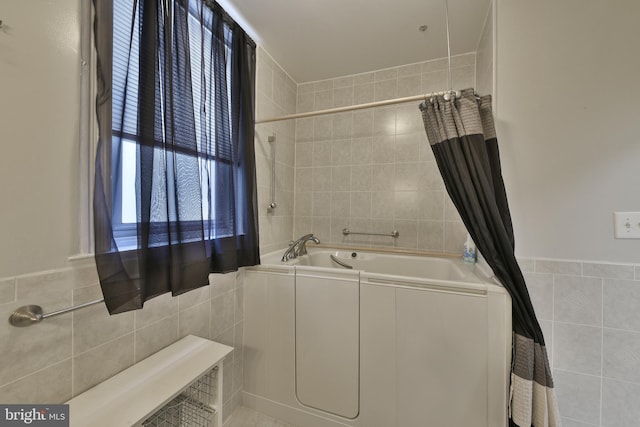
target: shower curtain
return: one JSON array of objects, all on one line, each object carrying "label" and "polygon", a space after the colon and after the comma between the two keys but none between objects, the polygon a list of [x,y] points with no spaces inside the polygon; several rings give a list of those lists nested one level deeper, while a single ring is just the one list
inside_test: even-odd
[{"label": "shower curtain", "polygon": [[474,242],[499,281],[505,286],[512,298],[512,317],[513,339],[509,412],[509,426],[528,427],[560,426],[560,421],[543,334],[535,315],[523,275],[515,257],[513,229],[501,172],[498,146],[491,108],[491,96],[476,97],[472,89],[463,90],[459,99],[445,100],[443,96],[438,96],[420,105],[427,136],[448,192]]}]

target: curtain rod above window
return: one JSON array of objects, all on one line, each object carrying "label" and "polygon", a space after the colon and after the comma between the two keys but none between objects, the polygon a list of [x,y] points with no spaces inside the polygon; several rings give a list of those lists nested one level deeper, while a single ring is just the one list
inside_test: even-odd
[{"label": "curtain rod above window", "polygon": [[345,112],[377,107],[425,100],[435,96],[443,96],[447,97],[454,93],[456,97],[460,97],[460,91],[440,91],[419,95],[392,99],[348,106],[315,111],[299,113],[288,115],[257,120],[256,124],[266,123],[294,119],[312,117],[323,115]]},{"label": "curtain rod above window", "polygon": [[214,0],[203,0],[203,3],[212,10],[216,10],[217,7],[222,13],[223,19],[228,25],[232,27],[237,25],[240,28],[246,33],[247,41],[252,48],[256,48],[257,46],[254,40],[252,39],[244,28],[226,11],[224,7]]}]

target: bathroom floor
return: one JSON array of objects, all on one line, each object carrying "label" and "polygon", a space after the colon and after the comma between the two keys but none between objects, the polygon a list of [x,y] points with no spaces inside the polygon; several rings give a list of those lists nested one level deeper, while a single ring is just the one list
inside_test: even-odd
[{"label": "bathroom floor", "polygon": [[248,408],[239,406],[232,414],[227,423],[225,423],[225,427],[296,427],[295,425],[289,424],[266,415]]}]

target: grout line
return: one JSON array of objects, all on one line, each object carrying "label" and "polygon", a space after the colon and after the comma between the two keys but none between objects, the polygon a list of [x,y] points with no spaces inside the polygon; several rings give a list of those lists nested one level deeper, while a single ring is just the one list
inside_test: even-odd
[{"label": "grout line", "polygon": [[602,284],[601,289],[601,302],[602,300],[601,309],[601,350],[600,355],[601,359],[600,368],[601,377],[600,378],[600,389],[599,422],[602,426],[603,401],[604,374],[604,311],[604,287]]},{"label": "grout line", "polygon": [[598,425],[584,422],[585,421],[577,420],[577,419],[564,416],[561,416],[561,418],[562,418],[573,421],[579,422],[581,424],[585,424],[583,425],[589,426],[598,427]]},{"label": "grout line", "polygon": [[[75,397],[75,364],[74,360],[75,356],[75,324],[74,319],[76,312],[72,311],[71,314],[71,398]],[[74,301],[74,293],[72,293],[72,304]]]},{"label": "grout line", "polygon": [[[95,346],[75,355],[74,357],[76,357],[84,355],[99,348],[108,345],[106,344],[111,344],[116,341],[126,336],[131,335],[135,333],[135,331],[130,331],[126,333]],[[134,341],[134,350],[135,350],[135,339]],[[135,355],[135,351],[134,351],[134,355]]]},{"label": "grout line", "polygon": [[623,380],[618,378],[604,376],[601,378],[605,379],[619,382],[632,385],[640,386],[640,382],[636,382],[627,380]]},{"label": "grout line", "polygon": [[[55,362],[37,370],[22,376],[0,385],[0,388],[3,388],[9,385],[13,384],[17,382],[25,379],[31,376],[42,372],[52,367],[67,361],[68,360],[73,364],[73,357],[68,357],[61,360]],[[73,381],[71,386],[73,387]],[[73,393],[73,388],[72,390]]]},{"label": "grout line", "polygon": [[564,372],[581,375],[586,376],[593,378],[598,378],[598,379],[602,378],[601,375],[592,374],[576,371],[568,369],[556,368],[555,367],[554,371]]},{"label": "grout line", "polygon": [[[595,328],[603,330],[609,330],[623,332],[636,334],[640,334],[639,330],[626,329],[595,325],[576,323],[575,322],[557,321],[554,320],[553,322],[559,324],[577,326]],[[547,319],[539,319],[545,321],[550,321]]]},{"label": "grout line", "polygon": [[556,334],[555,327],[556,329],[555,314],[555,277],[556,276],[552,275],[552,310],[551,319],[552,317],[551,326],[551,335],[552,333],[551,340],[552,346],[551,350],[552,366],[552,371],[555,367],[555,355],[556,347],[555,342],[556,338]]}]

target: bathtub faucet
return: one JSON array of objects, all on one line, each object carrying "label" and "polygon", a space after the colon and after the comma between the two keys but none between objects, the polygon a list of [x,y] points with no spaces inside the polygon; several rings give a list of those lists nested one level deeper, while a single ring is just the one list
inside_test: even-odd
[{"label": "bathtub faucet", "polygon": [[293,259],[297,258],[299,256],[307,254],[306,243],[310,240],[317,244],[320,244],[320,240],[312,234],[308,234],[301,237],[295,241],[291,243],[289,247],[285,252],[281,260],[283,262]]}]

